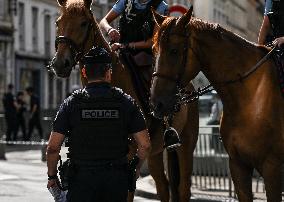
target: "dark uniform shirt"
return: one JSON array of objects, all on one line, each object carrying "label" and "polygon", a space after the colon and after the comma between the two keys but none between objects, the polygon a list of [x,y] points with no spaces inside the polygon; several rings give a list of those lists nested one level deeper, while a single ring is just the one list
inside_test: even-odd
[{"label": "dark uniform shirt", "polygon": [[30,109],[32,110],[35,105],[37,105],[36,112],[35,110],[34,115],[38,115],[39,114],[40,106],[40,102],[38,96],[34,95],[31,96],[30,105]]},{"label": "dark uniform shirt", "polygon": [[[145,121],[143,115],[141,111],[135,103],[133,99],[129,96],[125,94],[126,96],[123,97],[123,107],[128,111],[126,120],[128,134],[131,134],[142,131],[142,130],[146,129]],[[65,99],[63,103],[60,107],[58,111],[55,119],[53,123],[53,132],[57,132],[62,134],[67,135],[71,128],[70,123],[70,119],[67,118],[72,116],[71,112],[72,104],[74,97],[70,96],[69,97]],[[108,92],[111,87],[110,84],[106,83],[91,83],[86,86],[86,91],[90,94],[98,94],[103,95],[103,94]]]},{"label": "dark uniform shirt", "polygon": [[14,104],[15,100],[15,99],[12,93],[7,93],[5,94],[4,95],[3,100],[4,110],[5,108],[5,112],[6,116],[8,114],[15,114],[16,112],[16,108]]}]

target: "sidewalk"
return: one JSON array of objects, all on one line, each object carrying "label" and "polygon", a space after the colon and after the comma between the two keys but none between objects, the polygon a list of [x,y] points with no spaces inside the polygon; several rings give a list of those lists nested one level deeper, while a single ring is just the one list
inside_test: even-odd
[{"label": "sidewalk", "polygon": [[[46,188],[46,164],[41,161],[41,150],[30,150],[14,151],[16,148],[8,147],[9,152],[6,153],[7,161],[0,161],[0,194],[1,202],[51,202],[53,201],[51,196]],[[137,191],[135,199],[135,202],[157,202],[156,191],[154,181],[151,177],[152,176],[148,176],[143,178],[139,178],[137,182]],[[210,200],[210,198],[200,198],[196,198],[191,201],[208,202],[218,202],[215,200]]]}]

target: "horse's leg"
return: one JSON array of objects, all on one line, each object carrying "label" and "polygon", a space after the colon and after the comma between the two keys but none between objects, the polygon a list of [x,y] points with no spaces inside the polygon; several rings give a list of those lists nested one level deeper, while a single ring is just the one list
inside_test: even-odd
[{"label": "horse's leg", "polygon": [[[180,202],[187,202],[190,200],[191,194],[191,178],[193,167],[193,152],[196,144],[197,138],[197,134],[196,137],[191,138],[192,140],[193,141],[186,145],[185,141],[184,143],[183,141],[183,146],[178,150],[179,166],[180,179],[179,188],[179,198]],[[196,134],[192,133],[194,134],[189,134],[193,136]]]},{"label": "horse's leg", "polygon": [[272,157],[268,157],[266,161],[263,163],[261,172],[264,179],[265,187],[266,191],[267,199],[268,202],[280,202],[282,197],[281,196],[281,179],[282,181],[281,174],[281,162]]},{"label": "horse's leg", "polygon": [[154,155],[150,155],[148,158],[148,167],[151,175],[155,181],[156,185],[157,192],[160,198],[161,202],[168,202],[169,200],[169,194],[168,181],[165,174],[164,169],[163,158],[163,154],[161,151],[161,153]]},{"label": "horse's leg", "polygon": [[179,160],[179,171],[180,175],[179,192],[179,198],[180,202],[187,202],[190,200],[191,194],[191,176],[193,168],[193,153],[197,143],[199,127],[198,106],[198,102],[191,103],[191,104],[187,106],[189,107],[187,120],[185,126],[181,135],[182,145],[177,151],[178,156]]},{"label": "horse's leg", "polygon": [[180,202],[179,197],[179,192],[178,188],[180,183],[180,181],[179,164],[177,152],[175,151],[168,151],[167,154],[168,174],[170,193],[170,201],[173,202]]},{"label": "horse's leg", "polygon": [[191,177],[193,166],[193,154],[187,150],[189,149],[187,148],[183,147],[178,150],[179,168],[180,180],[178,189],[179,195],[179,202],[187,202],[190,200],[191,196]]},{"label": "horse's leg", "polygon": [[252,186],[252,180],[253,168],[245,165],[241,161],[234,159],[232,159],[230,158],[229,162],[231,174],[237,194],[238,198],[240,202],[251,202],[253,201]]}]

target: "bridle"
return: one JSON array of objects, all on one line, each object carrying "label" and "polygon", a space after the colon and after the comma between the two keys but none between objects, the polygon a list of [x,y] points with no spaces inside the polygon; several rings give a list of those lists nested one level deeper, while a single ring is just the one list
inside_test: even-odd
[{"label": "bridle", "polygon": [[[185,33],[171,32],[172,27],[175,22],[174,20],[170,22],[167,29],[162,33],[161,38],[162,38],[163,34],[168,42],[169,40],[169,36],[172,35],[176,35],[185,39],[183,50],[182,62],[181,67],[177,74],[173,76],[166,75],[157,71],[155,71],[152,75],[153,79],[155,77],[159,77],[170,81],[176,83],[177,89],[184,88],[184,86],[182,82],[183,80],[183,74],[184,76],[187,61],[187,57],[188,49],[191,48],[189,40],[186,39],[189,39],[190,35],[186,29]],[[161,43],[160,41],[159,43]]]},{"label": "bridle", "polygon": [[[74,59],[74,64],[72,64],[72,68],[74,68],[78,62],[80,62],[85,53],[84,52],[86,42],[88,41],[91,35],[91,30],[93,30],[94,24],[95,23],[93,17],[89,19],[88,26],[83,42],[82,41],[81,45],[77,45],[71,38],[64,36],[57,36],[55,40],[55,48],[56,52],[57,52],[59,44],[65,43],[63,44],[65,44],[70,48],[72,56]],[[47,67],[48,71],[49,71],[53,70],[54,62],[56,58],[54,57],[51,61],[49,65]],[[92,17],[93,15],[90,9],[90,13]],[[94,33],[93,32],[94,38],[96,33]]]},{"label": "bridle", "polygon": [[[161,39],[164,34],[167,41],[170,35],[177,35],[181,37],[185,38],[184,46],[183,49],[182,64],[180,69],[176,75],[172,76],[167,75],[160,73],[156,70],[151,77],[159,77],[170,81],[175,83],[178,91],[176,95],[177,99],[176,107],[174,105],[175,112],[179,110],[181,104],[186,104],[198,100],[200,96],[205,94],[213,90],[214,90],[212,83],[205,87],[200,89],[199,87],[197,91],[186,91],[186,83],[185,85],[182,83],[186,67],[188,50],[191,49],[193,53],[197,58],[201,66],[203,64],[194,49],[191,47],[189,38],[190,36],[187,29],[185,29],[185,33],[179,33],[171,32],[172,27],[175,21],[173,19],[168,26],[169,28],[165,30],[160,37]],[[242,74],[238,75],[238,78],[220,82],[214,82],[214,84],[219,86],[223,86],[239,82],[241,82],[247,78],[255,72],[262,64],[266,62],[276,49],[276,47],[274,47],[262,58],[252,67],[249,70]]]}]

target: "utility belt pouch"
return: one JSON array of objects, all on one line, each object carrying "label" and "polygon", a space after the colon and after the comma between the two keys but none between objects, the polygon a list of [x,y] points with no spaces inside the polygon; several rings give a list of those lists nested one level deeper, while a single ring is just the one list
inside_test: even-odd
[{"label": "utility belt pouch", "polygon": [[131,192],[135,192],[136,188],[136,168],[139,162],[139,157],[135,155],[133,158],[133,159],[130,160],[128,164],[128,191]]},{"label": "utility belt pouch", "polygon": [[60,158],[60,165],[58,169],[59,170],[59,174],[62,188],[63,191],[68,190],[69,182],[69,178],[71,174],[72,170],[71,161],[72,160],[68,159],[62,163],[62,161]]}]

